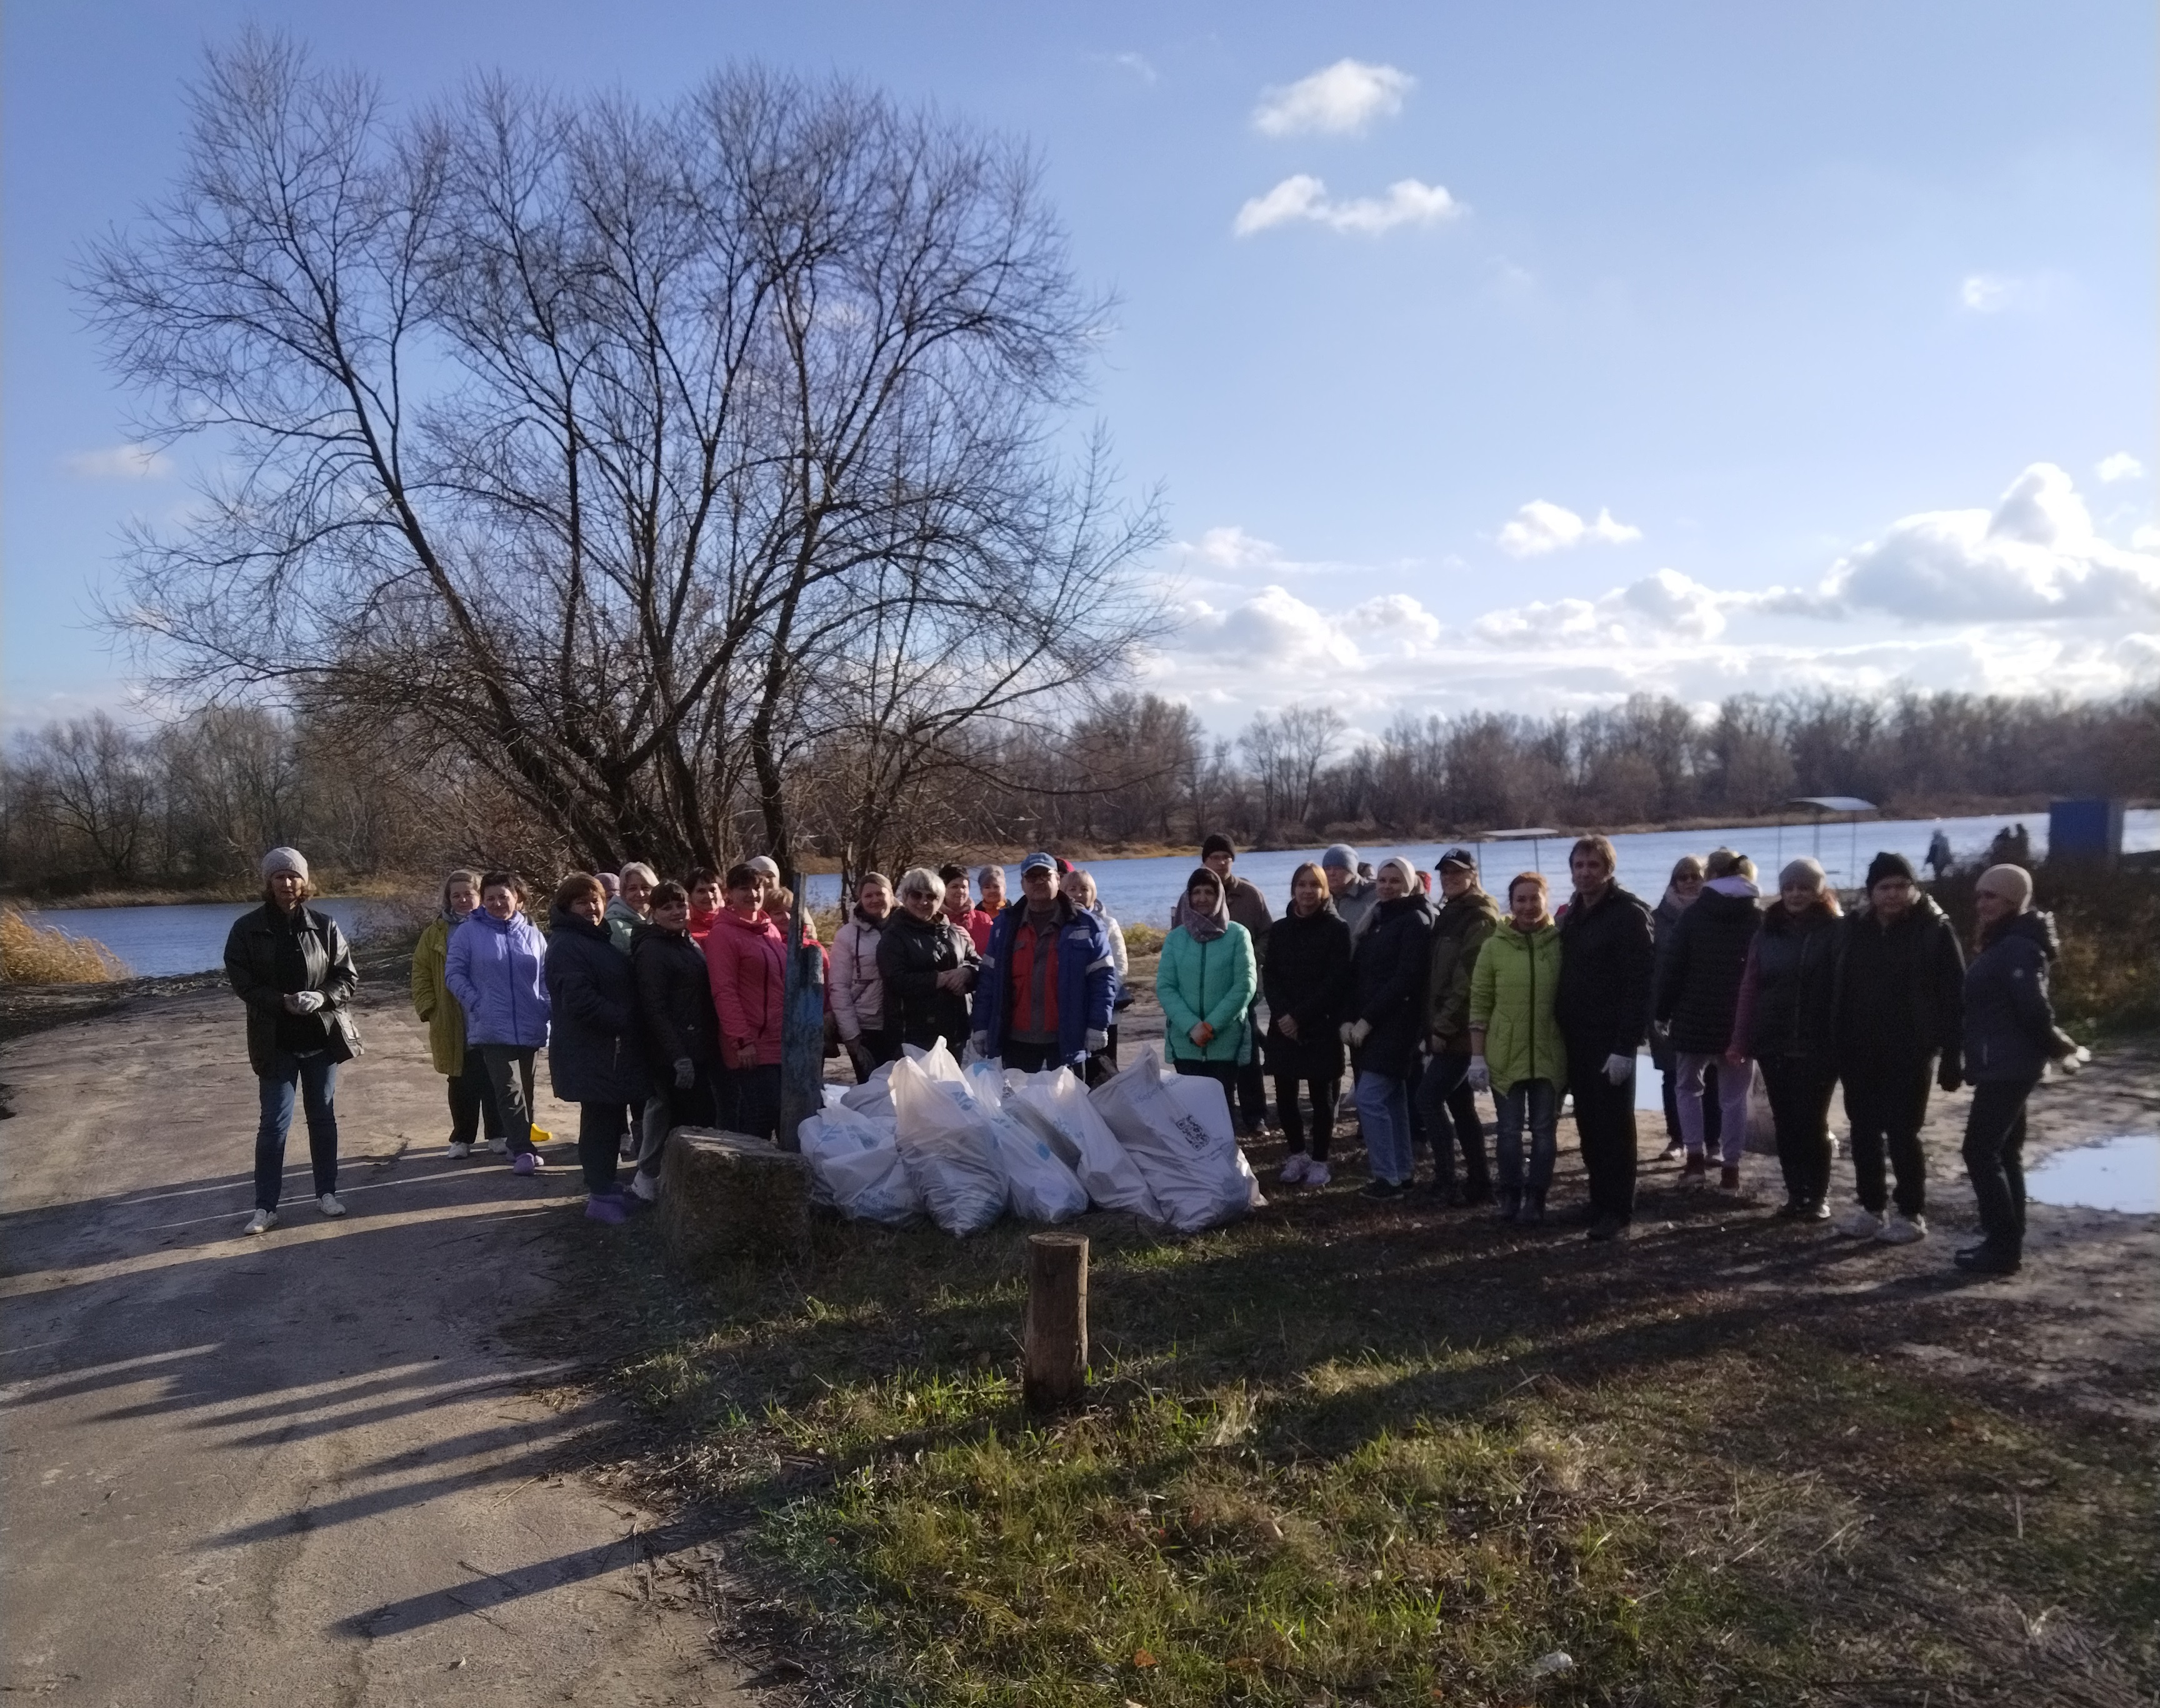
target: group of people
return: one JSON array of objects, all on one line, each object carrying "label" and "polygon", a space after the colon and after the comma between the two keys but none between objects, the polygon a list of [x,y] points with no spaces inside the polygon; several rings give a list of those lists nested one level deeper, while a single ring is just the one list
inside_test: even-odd
[{"label": "group of people", "polygon": [[[1843,1083],[1858,1201],[1837,1230],[1898,1243],[1926,1237],[1924,1123],[1931,1085],[1976,1087],[1964,1151],[1980,1204],[1984,1238],[1956,1260],[1979,1272],[2014,1271],[2022,1256],[2024,1103],[2048,1064],[2077,1048],[2055,1025],[2047,984],[2057,943],[2023,866],[1998,863],[1979,879],[1974,959],[1902,855],[1877,855],[1860,910],[1846,916],[1818,862],[1794,860],[1766,902],[1748,858],[1728,849],[1680,862],[1655,908],[1618,884],[1613,844],[1591,834],[1571,849],[1571,895],[1556,908],[1541,873],[1520,872],[1493,898],[1469,849],[1449,849],[1427,875],[1398,856],[1367,867],[1345,844],[1295,869],[1282,916],[1235,867],[1235,846],[1212,835],[1176,904],[1155,977],[1171,1067],[1216,1080],[1249,1138],[1267,1132],[1270,1074],[1289,1184],[1325,1185],[1346,1076],[1368,1157],[1368,1195],[1387,1199],[1411,1188],[1418,1145],[1430,1141],[1435,1192],[1527,1225],[1545,1218],[1564,1099],[1571,1102],[1587,1177],[1588,1237],[1624,1238],[1636,1206],[1636,1060],[1646,1041],[1664,1072],[1668,1117],[1685,1182],[1707,1185],[1713,1146],[1722,1188],[1738,1189],[1750,1086],[1762,1070],[1791,1219],[1830,1218],[1830,1098]],[[656,1197],[665,1137],[675,1125],[714,1125],[770,1138],[778,1124],[792,896],[762,856],[676,883],[635,862],[616,874],[572,873],[554,889],[544,934],[514,871],[452,872],[413,955],[411,997],[448,1088],[454,1158],[483,1143],[522,1174],[544,1168],[532,1122],[535,1057],[547,1047],[554,1095],[577,1106],[588,1216],[611,1223]],[[909,1047],[946,1046],[1031,1072],[1067,1067],[1095,1083],[1116,1069],[1118,1014],[1130,1000],[1127,942],[1086,871],[1042,852],[1020,862],[1019,897],[1007,901],[1002,867],[945,867],[862,877],[828,953],[803,910],[802,940],[823,958],[827,1037],[864,1080]],[[306,859],[282,847],[263,859],[264,903],[232,927],[225,964],[248,1011],[248,1056],[262,1086],[252,1233],[275,1226],[295,1093],[305,1114],[319,1208],[338,1216],[335,1069],[359,1048],[349,1010],[359,977],[336,921],[314,907]],[[1494,1168],[1488,1168],[1478,1093],[1495,1102]]]},{"label": "group of people", "polygon": [[[1178,1072],[1218,1078],[1251,1136],[1266,1128],[1264,1070],[1272,1070],[1289,1184],[1323,1184],[1347,1067],[1368,1158],[1368,1196],[1392,1198],[1411,1186],[1417,1144],[1430,1140],[1434,1191],[1457,1204],[1494,1201],[1500,1217],[1528,1225],[1545,1219],[1563,1099],[1571,1100],[1587,1176],[1588,1238],[1623,1238],[1633,1217],[1637,1165],[1634,1075],[1645,1042],[1664,1072],[1666,1113],[1684,1185],[1707,1185],[1715,1147],[1720,1188],[1738,1191],[1752,1083],[1761,1069],[1790,1220],[1831,1219],[1830,1097],[1843,1084],[1858,1202],[1835,1221],[1838,1233],[1902,1244],[1926,1238],[1926,1165],[1919,1136],[1932,1087],[1974,1086],[1963,1153],[1980,1207],[1983,1238],[1955,1260],[1976,1273],[2014,1272],[2022,1259],[2025,1102],[2048,1063],[2077,1050],[2055,1025],[2047,987],[2058,944],[2024,866],[1997,863],[1978,879],[1974,958],[1902,854],[1878,854],[1867,873],[1864,906],[1846,916],[1819,862],[1804,857],[1784,868],[1774,899],[1762,896],[1751,859],[1730,849],[1681,860],[1654,908],[1617,884],[1614,845],[1591,834],[1571,849],[1571,894],[1555,909],[1542,874],[1523,871],[1494,899],[1467,848],[1440,855],[1436,884],[1400,857],[1365,870],[1346,844],[1295,870],[1287,910],[1275,918],[1258,887],[1236,874],[1229,841],[1211,837],[1178,904],[1156,975],[1169,1058]],[[1494,1098],[1497,1191],[1490,1180],[1476,1093]]]}]

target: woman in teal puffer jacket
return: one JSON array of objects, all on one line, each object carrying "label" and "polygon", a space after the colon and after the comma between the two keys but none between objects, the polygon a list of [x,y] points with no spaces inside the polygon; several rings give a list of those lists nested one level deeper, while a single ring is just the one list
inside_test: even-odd
[{"label": "woman in teal puffer jacket", "polygon": [[1189,880],[1186,910],[1162,946],[1155,984],[1165,1016],[1166,1054],[1176,1072],[1213,1078],[1223,1086],[1226,1099],[1233,1099],[1238,1066],[1252,1059],[1254,1042],[1247,1020],[1259,984],[1252,937],[1244,927],[1230,920],[1222,880],[1203,865]]}]

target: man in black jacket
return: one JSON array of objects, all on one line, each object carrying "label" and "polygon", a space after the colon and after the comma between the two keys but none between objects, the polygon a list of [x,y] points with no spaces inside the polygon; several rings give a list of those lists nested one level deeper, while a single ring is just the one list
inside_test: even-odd
[{"label": "man in black jacket", "polygon": [[[1957,1090],[1962,1080],[1963,957],[1954,928],[1938,905],[1918,890],[1912,864],[1899,854],[1878,853],[1867,870],[1868,905],[1842,922],[1834,982],[1832,1036],[1850,1126],[1858,1205],[1835,1224],[1840,1233],[1903,1244],[1926,1238],[1924,1154],[1918,1135],[1926,1115],[1931,1075],[1946,1093]],[[1886,1175],[1895,1177],[1894,1211]]]},{"label": "man in black jacket", "polygon": [[1561,965],[1555,1010],[1565,1046],[1569,1084],[1590,1191],[1591,1239],[1623,1238],[1632,1221],[1637,1167],[1634,1082],[1636,1056],[1648,1030],[1654,954],[1650,911],[1640,899],[1617,885],[1614,845],[1601,834],[1578,839],[1570,859],[1575,893],[1561,921]]}]

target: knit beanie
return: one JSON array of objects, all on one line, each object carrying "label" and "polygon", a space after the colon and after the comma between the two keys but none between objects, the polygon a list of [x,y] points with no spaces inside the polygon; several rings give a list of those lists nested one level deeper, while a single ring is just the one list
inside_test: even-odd
[{"label": "knit beanie", "polygon": [[2021,913],[2030,908],[2034,890],[2034,881],[2030,873],[2022,867],[2009,864],[2002,864],[1989,867],[1977,880],[1976,888],[2002,896],[2014,904],[2014,911]]},{"label": "knit beanie", "polygon": [[1788,863],[1779,875],[1779,888],[1798,885],[1819,893],[1826,886],[1826,873],[1820,862],[1809,856],[1800,856]]},{"label": "knit beanie", "polygon": [[1355,875],[1358,865],[1357,852],[1351,845],[1338,843],[1327,848],[1321,856],[1320,864],[1323,869],[1337,868]]},{"label": "knit beanie", "polygon": [[1227,836],[1218,833],[1208,835],[1202,844],[1201,856],[1203,861],[1218,853],[1227,855],[1234,860],[1236,854],[1234,845]]},{"label": "knit beanie", "polygon": [[1867,871],[1866,885],[1872,890],[1874,885],[1887,880],[1900,879],[1908,882],[1917,882],[1915,870],[1910,861],[1902,854],[1891,851],[1880,851],[1872,859]]},{"label": "knit beanie", "polygon": [[281,845],[268,851],[262,858],[260,867],[261,875],[265,881],[280,872],[291,872],[306,882],[309,877],[309,863],[304,855],[293,848]]}]

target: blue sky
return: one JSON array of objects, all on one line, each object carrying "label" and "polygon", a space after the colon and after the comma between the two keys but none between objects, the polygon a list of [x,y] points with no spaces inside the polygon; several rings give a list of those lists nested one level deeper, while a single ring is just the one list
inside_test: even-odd
[{"label": "blue sky", "polygon": [[132,699],[132,667],[111,656],[86,616],[128,517],[168,517],[186,501],[185,459],[146,464],[65,283],[78,243],[164,188],[184,129],[183,86],[202,49],[258,17],[418,100],[482,67],[664,100],[730,57],[850,74],[1033,141],[1083,276],[1122,299],[1094,402],[1135,487],[1161,484],[1176,542],[1150,568],[1173,584],[1183,623],[1147,661],[1146,679],[1224,729],[1287,700],[1327,701],[1371,730],[1397,709],[1544,710],[1654,688],[1694,699],[1820,683],[2106,692],[2160,676],[2160,533],[2155,533],[2155,11],[2146,0],[2047,5],[1093,7],[408,3],[276,8],[24,0],[0,25],[0,544],[6,576],[0,716],[10,726]]}]

